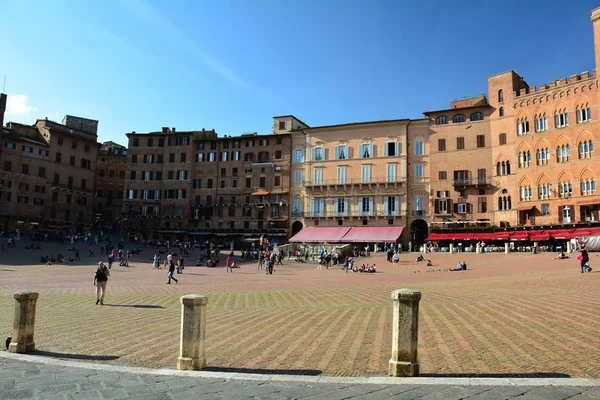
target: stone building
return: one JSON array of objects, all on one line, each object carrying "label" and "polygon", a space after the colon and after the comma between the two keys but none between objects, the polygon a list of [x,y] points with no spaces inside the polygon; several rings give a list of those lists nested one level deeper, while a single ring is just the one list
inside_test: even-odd
[{"label": "stone building", "polygon": [[126,162],[127,158],[127,148],[111,141],[108,141],[103,143],[98,152],[96,169],[95,186],[95,192],[93,206],[96,220],[109,225],[115,224],[120,220],[123,207],[123,198],[125,177],[127,170]]},{"label": "stone building", "polygon": [[92,213],[92,192],[94,185],[97,152],[100,145],[97,141],[97,121],[67,115],[61,123],[45,120],[38,120],[33,126],[10,122],[2,128],[2,134],[0,138],[0,223],[3,229],[9,231],[19,230],[23,234],[28,234],[37,229],[48,230],[53,236],[78,232],[82,233],[90,227],[93,222]]},{"label": "stone building", "polygon": [[287,235],[289,194],[290,134],[284,133],[267,135],[249,134],[235,137],[231,136],[219,137],[214,130],[179,132],[174,129],[164,128],[160,131],[142,134],[133,132],[128,134],[128,171],[126,175],[123,228],[129,237],[169,240],[184,239],[210,240],[217,243],[247,242],[264,236],[274,243]]}]

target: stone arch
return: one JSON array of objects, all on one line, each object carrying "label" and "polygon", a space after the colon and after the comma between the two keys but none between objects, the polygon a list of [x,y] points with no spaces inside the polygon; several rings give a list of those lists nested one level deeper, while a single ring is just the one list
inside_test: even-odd
[{"label": "stone arch", "polygon": [[595,178],[595,174],[588,168],[586,167],[580,172],[579,177],[579,181],[583,181],[585,179],[590,179]]},{"label": "stone arch", "polygon": [[292,229],[291,236],[293,236],[295,235],[302,230],[303,226],[302,222],[298,221],[295,221],[292,225]]},{"label": "stone arch", "polygon": [[517,148],[517,154],[518,152],[527,151],[531,151],[531,146],[529,143],[525,142],[521,142]]},{"label": "stone arch", "polygon": [[571,143],[567,137],[563,134],[562,134],[555,140],[553,148],[556,148],[561,145],[566,144],[570,145]]},{"label": "stone arch", "polygon": [[536,185],[538,186],[543,184],[547,184],[551,183],[551,179],[544,173],[542,173],[538,178],[536,181]]},{"label": "stone arch", "polygon": [[566,107],[565,104],[565,102],[561,100],[562,101],[558,101],[554,106],[552,111],[552,115],[554,115],[558,113],[564,108]]},{"label": "stone arch", "polygon": [[570,182],[571,181],[571,177],[569,173],[567,171],[563,170],[558,175],[556,183],[560,183],[566,181],[566,182]]},{"label": "stone arch", "polygon": [[588,104],[592,103],[592,102],[587,95],[582,94],[575,99],[574,103],[576,107],[580,104]]},{"label": "stone arch", "polygon": [[534,147],[536,148],[534,149],[543,148],[550,148],[551,146],[547,139],[545,138],[540,138],[536,143]]},{"label": "stone arch", "polygon": [[503,161],[507,160],[508,159],[510,158],[508,157],[503,153],[500,153],[496,159],[496,162]]},{"label": "stone arch", "polygon": [[578,144],[580,142],[584,140],[590,140],[594,141],[594,138],[591,132],[586,129],[583,129],[579,134],[576,139],[576,143]]}]

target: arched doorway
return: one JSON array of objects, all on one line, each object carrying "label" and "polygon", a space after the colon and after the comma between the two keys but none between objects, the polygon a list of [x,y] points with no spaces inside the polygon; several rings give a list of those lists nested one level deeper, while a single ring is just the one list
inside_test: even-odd
[{"label": "arched doorway", "polygon": [[427,222],[421,219],[417,219],[412,222],[410,228],[410,239],[413,245],[419,245],[424,243],[426,238],[428,235],[428,227]]},{"label": "arched doorway", "polygon": [[303,227],[303,226],[302,222],[298,221],[295,221],[292,225],[292,232],[291,236],[293,236],[297,234]]}]

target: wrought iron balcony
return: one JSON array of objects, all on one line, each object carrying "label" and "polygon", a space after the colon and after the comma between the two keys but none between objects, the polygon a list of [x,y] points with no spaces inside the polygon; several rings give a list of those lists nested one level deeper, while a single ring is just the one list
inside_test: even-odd
[{"label": "wrought iron balcony", "polygon": [[452,182],[452,186],[455,187],[482,186],[486,186],[491,184],[491,178],[487,177],[483,178],[474,178],[454,179]]}]

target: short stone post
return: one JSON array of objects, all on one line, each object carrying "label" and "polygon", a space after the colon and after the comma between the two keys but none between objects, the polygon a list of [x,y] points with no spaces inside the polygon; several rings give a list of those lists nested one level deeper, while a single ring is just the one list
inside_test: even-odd
[{"label": "short stone post", "polygon": [[35,351],[34,332],[35,316],[37,300],[40,294],[36,292],[27,291],[14,294],[15,302],[15,306],[13,328],[12,339],[9,345],[9,352],[16,353],[27,353]]},{"label": "short stone post", "polygon": [[505,243],[505,254],[509,254],[509,243]]},{"label": "short stone post", "polygon": [[392,292],[393,306],[393,323],[392,354],[389,364],[389,375],[396,377],[411,377],[418,376],[419,372],[419,366],[417,356],[418,334],[418,325],[419,303],[421,296],[420,292],[408,289],[400,289]]},{"label": "short stone post", "polygon": [[572,252],[572,248],[571,243],[569,240],[566,244],[566,252],[567,254]]},{"label": "short stone post", "polygon": [[427,243],[424,243],[423,246],[423,253],[426,254],[428,252]]},{"label": "short stone post", "polygon": [[453,243],[450,243],[449,246],[449,253],[452,254],[454,253],[454,247]]},{"label": "short stone post", "polygon": [[205,354],[206,311],[206,307],[208,300],[207,296],[198,295],[187,295],[180,298],[182,305],[180,347],[180,353],[177,363],[178,370],[200,370],[205,367],[206,363]]},{"label": "short stone post", "polygon": [[476,253],[479,254],[481,253],[481,245],[478,241],[476,244]]}]

